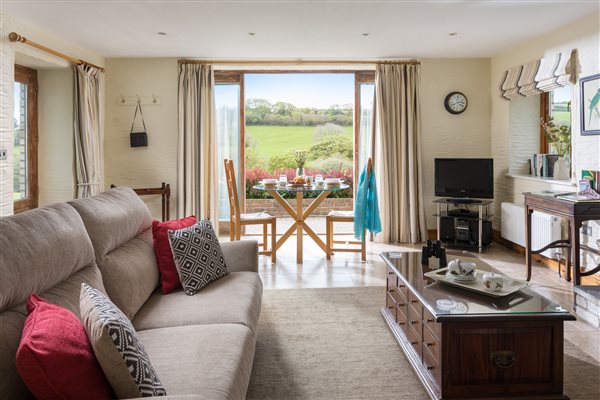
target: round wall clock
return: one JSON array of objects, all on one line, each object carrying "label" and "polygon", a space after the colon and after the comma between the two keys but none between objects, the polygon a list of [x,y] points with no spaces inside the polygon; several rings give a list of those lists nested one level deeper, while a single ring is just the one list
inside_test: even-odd
[{"label": "round wall clock", "polygon": [[444,104],[447,111],[452,114],[459,114],[465,111],[467,107],[468,103],[466,96],[463,93],[455,91],[450,93],[445,97]]}]

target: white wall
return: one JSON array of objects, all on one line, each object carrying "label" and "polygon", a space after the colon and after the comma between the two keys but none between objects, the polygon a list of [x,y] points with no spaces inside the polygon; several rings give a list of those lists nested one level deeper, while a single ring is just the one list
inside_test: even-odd
[{"label": "white wall", "polygon": [[[30,60],[34,65],[39,64],[46,67],[50,66],[66,68],[70,65],[63,60],[24,44],[9,42],[8,34],[14,31],[31,40],[42,44],[73,57],[80,58],[101,66],[104,64],[104,57],[76,46],[70,42],[41,31],[25,23],[5,14],[0,14],[0,120],[0,148],[7,149],[7,160],[0,161],[0,216],[13,214],[13,157],[13,101],[14,67],[16,52],[24,59]],[[59,145],[64,132],[61,131],[57,133],[51,130],[44,130],[44,137],[45,143],[56,140],[56,148],[67,146],[66,142]],[[46,157],[44,161],[46,167],[52,167],[52,160],[59,159]],[[57,94],[57,98],[66,99],[68,95],[61,92]],[[43,201],[54,201],[52,197],[45,197]],[[63,154],[68,157],[68,150]],[[57,174],[55,179],[60,179]]]},{"label": "white wall", "polygon": [[[436,229],[434,213],[435,208],[432,202],[434,198],[434,158],[453,157],[474,157],[485,158],[490,157],[490,88],[489,84],[490,74],[490,59],[422,59],[421,64],[421,108],[422,130],[422,147],[424,198],[428,229]],[[466,111],[458,115],[449,114],[444,107],[444,99],[451,91],[459,91],[467,95],[468,105]]]},{"label": "white wall", "polygon": [[[171,184],[171,216],[175,217],[176,193],[176,172],[178,125],[177,100],[177,59],[162,58],[158,59],[106,59],[106,112],[105,135],[105,180],[107,187],[112,184],[136,188],[159,187],[162,181]],[[161,101],[159,105],[142,105],[148,136],[148,147],[130,148],[129,136],[135,105],[120,105],[120,95],[127,97],[138,95],[143,96],[157,95]],[[160,197],[156,196],[143,196],[154,217],[160,220]],[[141,128],[139,116],[135,126]]]},{"label": "white wall", "polygon": [[[491,135],[492,155],[495,161],[495,172],[496,212],[495,229],[499,228],[500,202],[505,201],[522,202],[522,192],[549,189],[565,189],[565,186],[559,186],[543,183],[527,181],[506,177],[510,165],[511,149],[515,147],[513,142],[510,121],[510,102],[503,100],[500,95],[499,87],[504,71],[514,66],[526,63],[535,59],[560,52],[570,53],[572,49],[577,48],[581,65],[581,77],[592,75],[600,72],[600,14],[593,14],[538,38],[520,44],[508,49],[493,57],[491,61],[491,101],[492,106],[491,123]],[[572,108],[572,159],[574,167],[573,182],[580,177],[582,169],[600,170],[600,136],[581,136],[579,119],[580,103],[579,83],[574,88]],[[600,224],[593,223],[593,237],[583,236],[583,242],[594,247],[596,240],[600,239]],[[567,186],[567,190],[575,189]]]}]

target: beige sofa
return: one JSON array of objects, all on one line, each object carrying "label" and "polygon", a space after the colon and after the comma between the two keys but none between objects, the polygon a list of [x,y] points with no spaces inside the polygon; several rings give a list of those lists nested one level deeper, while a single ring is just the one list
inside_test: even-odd
[{"label": "beige sofa", "polygon": [[257,326],[261,306],[262,284],[257,272],[257,242],[247,241],[222,244],[226,264],[231,274],[212,283],[195,296],[187,296],[181,290],[164,296],[159,291],[159,275],[152,244],[151,217],[147,207],[130,188],[118,187],[93,198],[53,205],[0,219],[0,399],[18,399],[31,397],[15,369],[15,356],[26,315],[25,302],[30,293],[34,293],[79,315],[79,286],[84,282],[106,293],[117,306],[131,319],[170,398],[219,400],[245,398],[253,362]]}]

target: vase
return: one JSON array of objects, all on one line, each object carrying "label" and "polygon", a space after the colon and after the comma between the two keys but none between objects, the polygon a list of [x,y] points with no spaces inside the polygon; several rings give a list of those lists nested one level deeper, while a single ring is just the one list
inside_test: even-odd
[{"label": "vase", "polygon": [[298,167],[296,170],[296,176],[303,176],[304,174],[304,168],[302,167]]},{"label": "vase", "polygon": [[570,160],[568,156],[564,156],[558,158],[554,165],[554,171],[553,178],[559,180],[565,180],[570,179]]}]

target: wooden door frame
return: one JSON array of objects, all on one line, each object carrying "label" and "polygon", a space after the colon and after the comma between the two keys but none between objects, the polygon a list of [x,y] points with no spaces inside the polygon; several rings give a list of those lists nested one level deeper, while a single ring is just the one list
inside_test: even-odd
[{"label": "wooden door frame", "polygon": [[15,82],[23,83],[27,85],[27,138],[26,142],[27,150],[27,181],[28,195],[26,199],[18,200],[13,202],[13,206],[14,214],[38,207],[38,144],[39,140],[38,133],[38,89],[37,70],[16,64],[14,76]]}]

